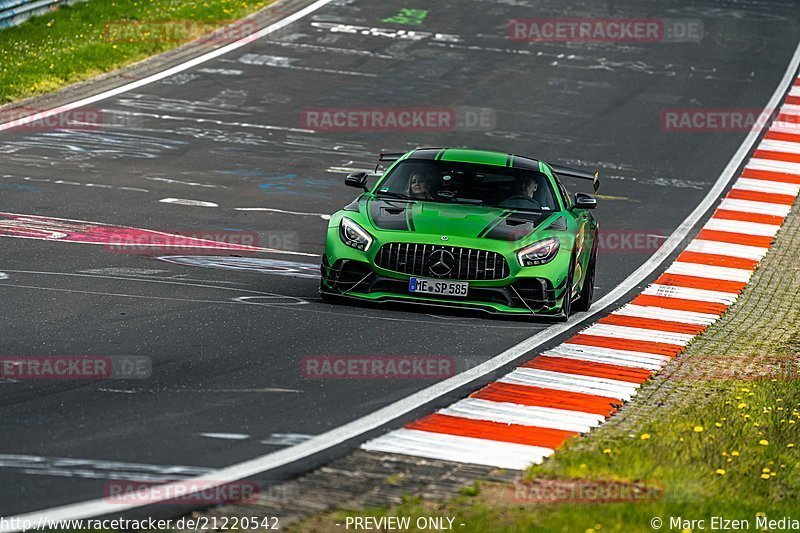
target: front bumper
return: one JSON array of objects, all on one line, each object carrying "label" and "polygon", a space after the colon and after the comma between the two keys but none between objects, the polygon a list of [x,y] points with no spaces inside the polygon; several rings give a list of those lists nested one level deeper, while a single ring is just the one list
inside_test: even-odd
[{"label": "front bumper", "polygon": [[395,302],[420,304],[441,307],[476,309],[495,314],[502,314],[549,317],[559,316],[564,292],[564,282],[554,287],[550,280],[543,278],[519,278],[509,277],[503,284],[469,281],[469,294],[468,298],[410,293],[408,289],[410,276],[398,274],[396,278],[380,274],[368,263],[350,259],[340,259],[330,266],[325,256],[321,268],[322,278],[320,292],[326,295],[376,302]]}]

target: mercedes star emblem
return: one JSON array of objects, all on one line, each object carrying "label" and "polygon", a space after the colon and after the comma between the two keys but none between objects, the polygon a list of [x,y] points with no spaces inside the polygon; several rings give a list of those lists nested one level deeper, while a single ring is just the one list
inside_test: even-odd
[{"label": "mercedes star emblem", "polygon": [[442,277],[451,273],[455,264],[455,259],[452,253],[444,249],[438,249],[430,253],[428,257],[429,266],[429,270],[434,276]]}]

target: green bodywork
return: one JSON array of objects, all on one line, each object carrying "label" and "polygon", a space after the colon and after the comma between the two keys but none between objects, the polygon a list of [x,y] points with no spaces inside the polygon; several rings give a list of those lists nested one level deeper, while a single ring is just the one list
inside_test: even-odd
[{"label": "green bodywork", "polygon": [[[393,167],[414,154],[413,149],[395,161],[375,184],[348,206],[332,215],[328,225],[325,255],[323,261],[323,279],[320,290],[324,294],[374,301],[399,301],[455,307],[475,308],[495,313],[522,315],[558,315],[562,310],[567,279],[572,266],[572,301],[578,296],[588,276],[599,225],[588,210],[573,207],[573,201],[548,164],[538,161],[539,171],[548,177],[559,203],[559,210],[545,213],[529,234],[513,240],[490,238],[488,230],[517,211],[505,208],[426,201],[405,201],[405,224],[396,223],[397,230],[376,225],[370,203],[387,201],[375,196]],[[549,281],[555,292],[554,304],[532,310],[526,306],[513,306],[467,297],[438,297],[404,291],[380,292],[361,292],[358,285],[342,294],[326,281],[326,270],[344,260],[366,263],[377,276],[408,282],[413,275],[381,268],[376,265],[376,254],[385,243],[412,243],[422,245],[445,245],[501,253],[505,258],[511,273],[504,278],[496,280],[469,280],[469,290],[484,287],[505,287],[529,278],[542,278]],[[442,149],[436,156],[436,160],[499,166],[512,166],[516,156],[504,153],[464,149]],[[551,237],[559,238],[560,246],[555,258],[540,266],[521,266],[515,253],[531,244]],[[370,233],[374,240],[367,251],[358,250],[344,244],[340,237],[340,224],[343,217],[349,218]]]}]

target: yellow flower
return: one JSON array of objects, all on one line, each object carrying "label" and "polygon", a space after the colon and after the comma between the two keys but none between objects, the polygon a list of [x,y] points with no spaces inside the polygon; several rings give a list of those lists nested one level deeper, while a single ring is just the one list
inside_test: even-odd
[{"label": "yellow flower", "polygon": [[717,423],[716,421],[715,426],[718,428],[722,427],[722,423],[718,422]]},{"label": "yellow flower", "polygon": [[684,437],[680,437],[679,440],[680,442],[684,442],[685,441]]},{"label": "yellow flower", "polygon": [[787,446],[787,448],[793,448],[794,446],[794,444],[792,443],[788,443]]},{"label": "yellow flower", "polygon": [[651,435],[647,433],[645,433],[640,436],[641,441],[642,440],[645,440],[650,439]]},{"label": "yellow flower", "polygon": [[740,409],[746,408],[747,406],[747,404],[743,402],[737,405],[739,406],[736,406]]},{"label": "yellow flower", "polygon": [[759,444],[763,446],[767,446],[769,443],[769,441],[765,439],[763,439],[759,441]]},{"label": "yellow flower", "polygon": [[606,454],[611,454],[612,452],[613,451],[609,448],[607,448],[603,450],[603,453]]},{"label": "yellow flower", "polygon": [[770,473],[770,469],[768,468],[763,468],[762,471],[762,473]]},{"label": "yellow flower", "polygon": [[703,427],[698,425],[699,426],[695,426],[693,429],[694,432],[699,433],[703,431],[704,429]]},{"label": "yellow flower", "polygon": [[760,478],[761,477],[763,479],[769,479],[770,477],[770,475],[768,474],[761,474]]},{"label": "yellow flower", "polygon": [[716,474],[721,475],[725,475],[726,472],[725,469],[721,468],[719,468],[716,470]]},{"label": "yellow flower", "polygon": [[737,451],[732,451],[731,454],[733,456],[738,456],[741,454]]}]

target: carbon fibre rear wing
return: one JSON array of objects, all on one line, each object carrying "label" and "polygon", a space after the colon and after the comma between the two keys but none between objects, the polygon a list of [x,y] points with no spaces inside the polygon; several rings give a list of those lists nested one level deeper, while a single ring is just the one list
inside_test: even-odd
[{"label": "carbon fibre rear wing", "polygon": [[382,162],[392,162],[396,161],[402,157],[406,152],[387,152],[381,151],[379,155],[378,161],[375,167],[375,173],[377,173]]},{"label": "carbon fibre rear wing", "polygon": [[564,166],[551,164],[550,166],[557,175],[567,177],[592,181],[593,183],[593,187],[595,194],[598,190],[600,185],[599,174],[599,170],[593,173]]}]

